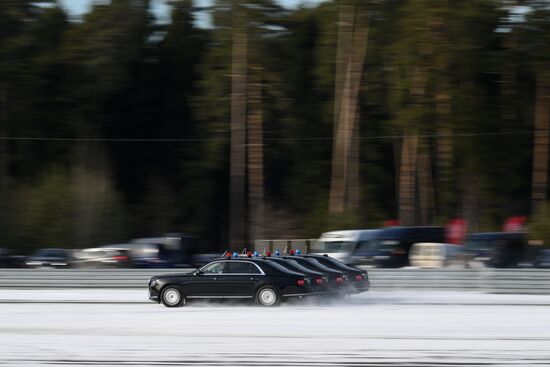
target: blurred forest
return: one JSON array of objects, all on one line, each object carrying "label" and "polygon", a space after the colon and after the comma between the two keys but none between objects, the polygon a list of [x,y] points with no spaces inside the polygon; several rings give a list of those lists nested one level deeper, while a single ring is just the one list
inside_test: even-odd
[{"label": "blurred forest", "polygon": [[[43,246],[77,248],[176,231],[199,236],[204,250],[241,246],[256,238],[312,238],[329,229],[380,227],[385,220],[398,219],[401,224],[444,224],[452,218],[465,218],[469,231],[500,230],[506,216],[523,215],[544,224],[546,216],[550,111],[550,9],[545,1],[470,0],[466,1],[389,0],[336,0],[289,10],[270,0],[215,0],[210,8],[196,8],[190,0],[172,1],[171,22],[155,20],[148,0],[116,0],[95,6],[83,18],[73,19],[54,1],[1,0],[0,5],[0,246],[24,251]],[[210,14],[211,24],[199,26],[195,19],[199,12]]]}]

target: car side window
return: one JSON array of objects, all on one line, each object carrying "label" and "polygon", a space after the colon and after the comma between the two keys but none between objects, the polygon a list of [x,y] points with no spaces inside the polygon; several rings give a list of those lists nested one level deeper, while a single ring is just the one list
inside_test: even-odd
[{"label": "car side window", "polygon": [[252,267],[254,267],[253,264],[246,262],[240,262],[234,261],[236,262],[229,262],[226,264],[226,268],[224,272],[224,273],[229,274],[248,274],[252,273]]},{"label": "car side window", "polygon": [[257,268],[259,267],[253,264],[249,264],[251,265],[250,272],[250,273],[255,274],[261,274],[261,272],[259,268]]},{"label": "car side window", "polygon": [[205,266],[205,267],[201,269],[201,272],[205,274],[219,274],[223,272],[224,268],[224,263],[222,262],[217,262]]}]

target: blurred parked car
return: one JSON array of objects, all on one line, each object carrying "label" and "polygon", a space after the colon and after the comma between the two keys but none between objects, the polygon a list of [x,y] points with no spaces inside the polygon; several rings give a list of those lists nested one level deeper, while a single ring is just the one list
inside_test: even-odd
[{"label": "blurred parked car", "polygon": [[127,268],[132,267],[132,263],[128,255],[122,250],[99,248],[90,248],[79,251],[74,254],[74,259],[72,263],[73,267],[78,268]]},{"label": "blurred parked car", "polygon": [[19,255],[13,255],[12,251],[6,248],[0,248],[0,268],[24,268],[27,257]]},{"label": "blurred parked car", "polygon": [[115,244],[100,246],[104,250],[108,249],[122,252],[127,256],[133,267],[142,268],[159,268],[174,267],[173,259],[169,250],[167,250],[165,245],[160,243],[126,243],[122,244]]},{"label": "blurred parked car", "polygon": [[411,266],[422,268],[441,268],[451,266],[463,266],[463,246],[461,245],[441,243],[416,243],[412,245],[409,255],[409,261]]},{"label": "blurred parked car", "polygon": [[389,267],[393,268],[409,266],[409,253],[412,245],[416,243],[426,242],[437,243],[444,243],[445,239],[445,228],[433,226],[403,227],[398,226],[396,227],[388,227],[379,231],[376,236],[371,245],[369,254],[365,263],[374,265],[378,267]]},{"label": "blurred parked car", "polygon": [[544,249],[539,251],[537,255],[533,264],[534,268],[540,268],[549,269],[550,267],[550,249]]},{"label": "blurred parked car", "polygon": [[0,248],[0,268],[4,268],[11,267],[10,264],[11,266],[10,262],[11,254],[9,250],[4,248]]},{"label": "blurred parked car", "polygon": [[36,268],[46,267],[59,268],[65,268],[69,267],[72,259],[71,256],[70,251],[66,249],[48,248],[37,250],[30,255],[27,259],[25,263],[27,267]]},{"label": "blurred parked car", "polygon": [[465,248],[467,265],[472,267],[481,266],[486,266],[498,268],[504,268],[517,267],[524,259],[527,249],[527,237],[526,233],[520,232],[488,232],[486,233],[475,233],[467,236],[465,244]]},{"label": "blurred parked car", "polygon": [[368,229],[370,230],[348,230],[334,231],[323,233],[315,245],[310,251],[310,253],[326,254],[331,257],[341,261],[347,264],[361,263],[368,254],[372,241],[380,231],[378,230]]}]

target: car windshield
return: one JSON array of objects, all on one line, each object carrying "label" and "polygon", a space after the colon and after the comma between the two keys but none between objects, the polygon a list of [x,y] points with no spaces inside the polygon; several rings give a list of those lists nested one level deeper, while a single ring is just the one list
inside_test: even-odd
[{"label": "car windshield", "polygon": [[300,264],[294,260],[285,260],[289,263],[297,270],[303,272],[310,272],[312,271],[308,269]]},{"label": "car windshield", "polygon": [[332,266],[338,269],[346,270],[348,271],[353,270],[357,270],[348,266],[344,263],[336,259],[327,256],[320,259],[315,258],[316,261],[320,262],[320,263],[328,266]]},{"label": "car windshield", "polygon": [[347,253],[353,251],[356,244],[356,242],[350,241],[319,241],[315,247],[311,252],[316,253]]},{"label": "car windshield", "polygon": [[270,265],[276,269],[282,272],[288,273],[289,271],[293,271],[286,268],[275,261],[272,261],[268,264]]},{"label": "car windshield", "polygon": [[313,267],[312,269],[316,271],[322,270],[325,272],[333,273],[339,270],[329,268],[313,258],[302,258],[298,260],[295,261],[301,261],[306,263],[312,266]]}]

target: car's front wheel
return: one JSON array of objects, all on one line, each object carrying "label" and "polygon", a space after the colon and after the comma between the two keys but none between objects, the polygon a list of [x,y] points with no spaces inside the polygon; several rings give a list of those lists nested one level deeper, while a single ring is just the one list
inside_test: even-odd
[{"label": "car's front wheel", "polygon": [[182,290],[179,286],[173,286],[169,285],[164,288],[161,294],[161,302],[167,307],[182,307],[185,303],[185,298],[184,294]]},{"label": "car's front wheel", "polygon": [[279,294],[275,288],[271,286],[264,286],[257,290],[255,299],[256,304],[266,307],[271,307],[276,306],[280,304],[280,298]]}]

